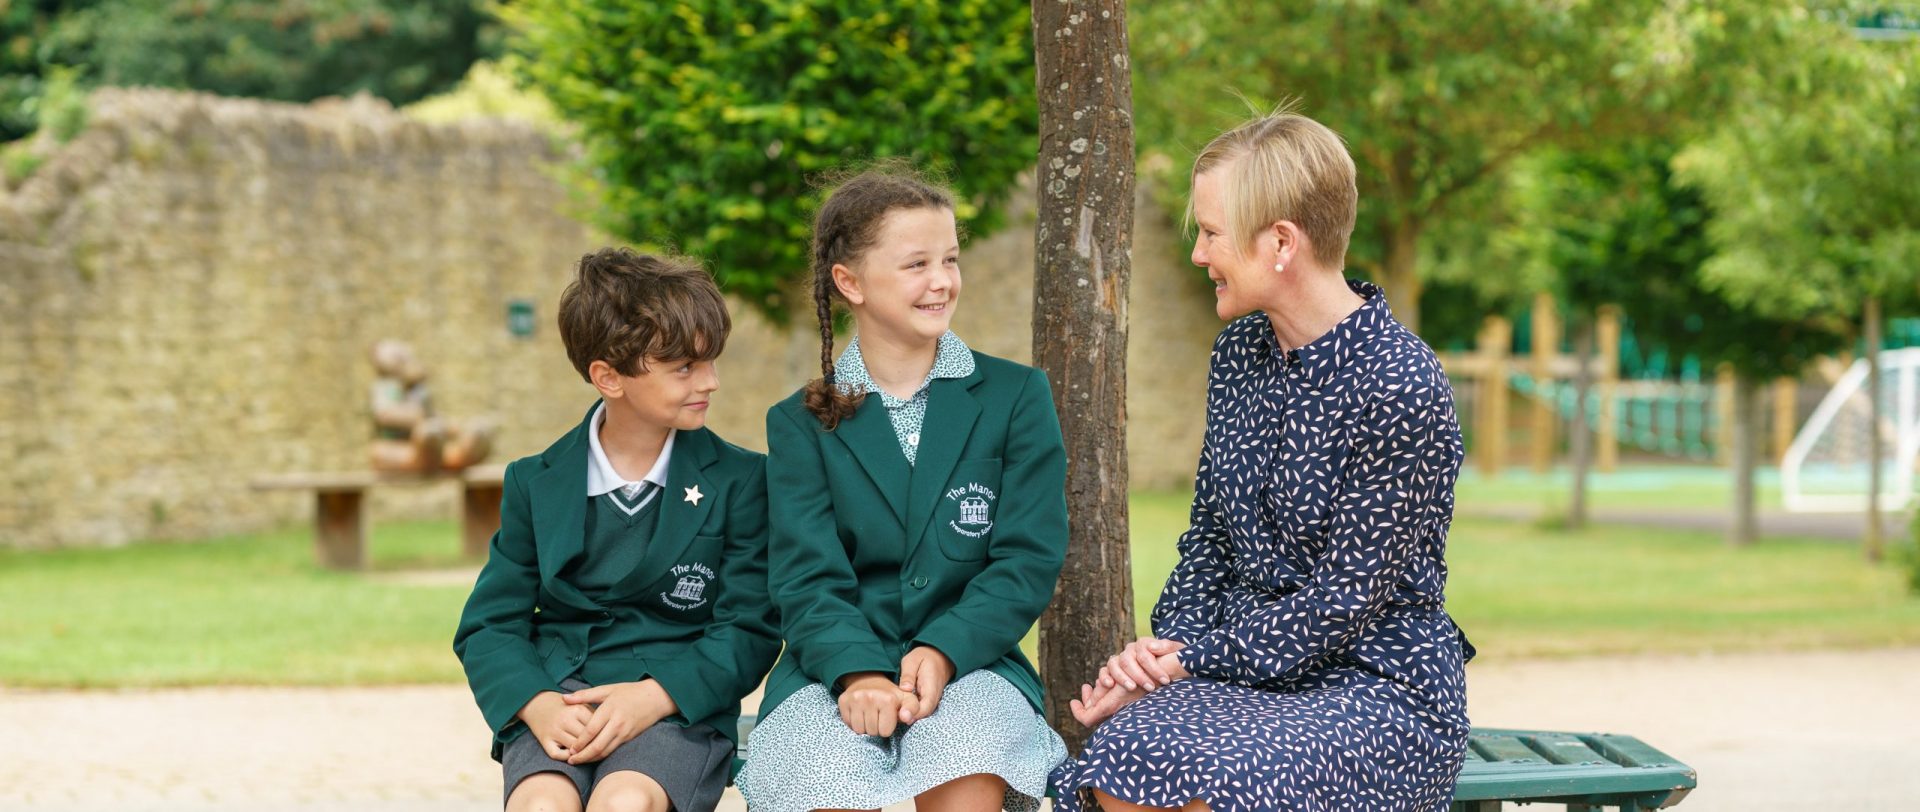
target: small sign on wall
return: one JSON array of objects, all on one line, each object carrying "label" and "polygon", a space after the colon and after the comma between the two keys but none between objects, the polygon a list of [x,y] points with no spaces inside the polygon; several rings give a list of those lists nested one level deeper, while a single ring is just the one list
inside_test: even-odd
[{"label": "small sign on wall", "polygon": [[527,339],[532,337],[535,327],[535,311],[533,302],[525,299],[515,299],[509,301],[507,305],[507,322],[510,333],[516,338]]}]

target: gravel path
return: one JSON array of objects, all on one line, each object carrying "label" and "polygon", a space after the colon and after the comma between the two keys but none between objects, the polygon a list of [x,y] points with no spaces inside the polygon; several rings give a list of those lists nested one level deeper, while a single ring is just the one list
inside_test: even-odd
[{"label": "gravel path", "polygon": [[[486,754],[484,726],[462,686],[339,689],[234,688],[98,692],[0,691],[0,784],[0,808],[12,812],[198,812],[364,810],[375,812],[479,812],[498,808],[498,770]],[[1920,649],[1902,650],[1478,663],[1469,672],[1472,716],[1477,725],[1629,732],[1697,767],[1703,785],[1678,808],[1691,811],[1776,809],[1905,810],[1920,808],[1920,774],[1911,761],[1920,732]],[[743,808],[729,791],[729,812]]]}]

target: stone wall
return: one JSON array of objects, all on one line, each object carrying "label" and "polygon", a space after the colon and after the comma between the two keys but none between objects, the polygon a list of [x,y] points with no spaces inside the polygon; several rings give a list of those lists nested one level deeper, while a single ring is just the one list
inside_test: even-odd
[{"label": "stone wall", "polygon": [[[537,452],[576,421],[593,398],[566,361],[550,322],[575,258],[603,241],[569,214],[572,203],[551,172],[555,150],[544,135],[509,122],[426,125],[366,100],[297,106],[160,91],[104,90],[95,95],[90,125],[15,192],[0,191],[0,456],[0,547],[111,545],[138,539],[196,538],[305,521],[312,507],[302,495],[253,493],[247,481],[259,473],[356,470],[365,466],[367,346],[384,336],[408,340],[432,369],[436,405],[447,416],[491,415],[502,425],[496,460]],[[1185,485],[1198,449],[1206,351],[1217,325],[1206,290],[1175,264],[1162,218],[1144,207],[1136,242],[1129,403],[1134,482],[1150,488]],[[803,324],[781,330],[739,308],[711,424],[741,445],[763,447],[763,409],[818,371],[817,333]],[[957,330],[983,352],[1029,359],[1032,198],[1015,200],[1011,229],[968,246]],[[452,487],[440,486],[378,490],[376,517],[451,515]],[[536,329],[527,339],[510,334],[506,308],[514,299],[534,302]]]}]

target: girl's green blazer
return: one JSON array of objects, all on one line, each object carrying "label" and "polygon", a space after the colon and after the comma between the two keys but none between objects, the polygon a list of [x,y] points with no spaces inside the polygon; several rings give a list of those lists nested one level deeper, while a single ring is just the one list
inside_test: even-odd
[{"label": "girl's green blazer", "polygon": [[1040,709],[1042,684],[1017,645],[1050,601],[1065,555],[1068,534],[1063,443],[1047,380],[1042,371],[975,352],[975,373],[963,378],[933,380],[915,465],[907,463],[883,402],[872,396],[834,430],[825,432],[797,392],[768,411],[769,576],[787,647],[770,677],[761,709],[762,719],[799,687],[818,682],[835,690],[841,677],[854,672],[897,674],[902,657],[916,644],[931,645],[953,660],[957,677],[985,667],[1007,679]]},{"label": "girl's green blazer", "polygon": [[635,571],[595,600],[561,576],[583,552],[591,409],[587,420],[542,453],[513,462],[506,468],[500,528],[461,617],[454,644],[479,707],[495,735],[494,753],[525,729],[515,715],[539,691],[560,691],[559,681],[573,674],[593,685],[654,678],[679,706],[679,724],[707,723],[730,738],[736,737],[740,698],[753,690],[780,649],[777,625],[766,587],[766,514],[764,455],[730,445],[706,429],[677,432],[661,500],[658,528]]}]

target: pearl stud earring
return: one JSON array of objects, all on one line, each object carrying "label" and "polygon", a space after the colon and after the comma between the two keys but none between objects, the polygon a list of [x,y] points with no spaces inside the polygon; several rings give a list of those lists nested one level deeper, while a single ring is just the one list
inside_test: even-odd
[{"label": "pearl stud earring", "polygon": [[1277,272],[1284,272],[1284,265],[1281,263],[1276,263],[1274,266],[1274,270]]}]

